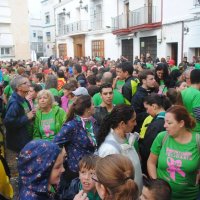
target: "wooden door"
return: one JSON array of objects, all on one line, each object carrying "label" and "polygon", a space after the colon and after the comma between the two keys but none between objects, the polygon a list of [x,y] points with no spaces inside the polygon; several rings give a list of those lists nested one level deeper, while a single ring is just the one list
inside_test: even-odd
[{"label": "wooden door", "polygon": [[67,56],[67,44],[60,44],[58,45],[59,53],[59,57],[63,57]]}]

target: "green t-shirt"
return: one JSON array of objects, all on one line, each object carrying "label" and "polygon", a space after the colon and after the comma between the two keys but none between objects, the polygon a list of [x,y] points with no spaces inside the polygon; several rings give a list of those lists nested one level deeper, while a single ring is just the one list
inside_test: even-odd
[{"label": "green t-shirt", "polygon": [[55,135],[55,122],[54,115],[52,111],[52,110],[48,113],[42,113],[41,122],[41,126],[39,127],[41,136],[42,136],[42,139],[49,140],[53,140],[53,139]]},{"label": "green t-shirt", "polygon": [[200,69],[200,63],[195,63],[195,69]]},{"label": "green t-shirt", "polygon": [[[191,87],[190,87],[186,89],[182,91],[181,90],[181,94],[183,102],[183,103],[187,110],[191,115],[192,116],[195,118],[195,117],[194,113],[195,109],[200,109],[200,91],[198,89]],[[195,132],[200,133],[200,123],[199,118],[200,117],[196,118],[196,126],[194,130]]]},{"label": "green t-shirt", "polygon": [[175,70],[179,70],[178,66],[173,66],[170,70],[171,72]]},{"label": "green t-shirt", "polygon": [[[33,121],[32,121],[26,125],[27,130],[30,136],[32,137],[33,135]],[[24,108],[25,114],[26,114],[31,111],[29,107],[27,102],[25,100],[22,104],[23,108]]]},{"label": "green t-shirt", "polygon": [[4,74],[3,76],[3,80],[7,82],[8,84],[10,81],[10,76],[8,74]]},{"label": "green t-shirt", "polygon": [[158,94],[166,94],[167,90],[168,90],[164,83],[164,80],[160,80],[159,89],[159,90]]},{"label": "green t-shirt", "polygon": [[[89,191],[87,194],[88,199],[91,200],[101,200],[97,192],[94,193],[93,191]],[[82,186],[81,182],[80,181],[79,187],[79,191],[83,189]]]},{"label": "green t-shirt", "polygon": [[50,88],[49,90],[52,94],[54,96],[59,96],[59,94],[58,90],[54,88]]},{"label": "green t-shirt", "polygon": [[153,69],[154,68],[153,64],[149,63],[146,63],[147,70],[148,69]]},{"label": "green t-shirt", "polygon": [[64,93],[62,88],[60,91],[59,89],[59,97],[61,97],[65,94]]},{"label": "green t-shirt", "polygon": [[4,90],[4,93],[6,96],[8,100],[11,95],[12,95],[13,91],[10,85],[7,85]]},{"label": "green t-shirt", "polygon": [[122,88],[125,83],[125,80],[117,80],[115,89],[117,89],[121,94],[122,92]]},{"label": "green t-shirt", "polygon": [[197,146],[196,138],[196,134],[192,132],[192,138],[190,142],[186,144],[181,144],[175,141],[173,137],[168,136],[165,141],[164,137],[168,133],[165,131],[158,134],[153,143],[151,149],[151,153],[158,156],[157,171],[157,176],[162,179],[168,182],[172,189],[172,200],[180,200],[184,199],[191,200],[197,199],[197,195],[199,191],[199,187],[196,183],[197,170],[199,169],[200,155]]},{"label": "green t-shirt", "polygon": [[[112,101],[114,105],[124,104],[124,98],[122,94],[116,89],[114,89],[113,92],[113,101]],[[94,106],[98,106],[102,103],[102,99],[100,93],[95,94],[93,97],[92,97],[94,105]]]}]

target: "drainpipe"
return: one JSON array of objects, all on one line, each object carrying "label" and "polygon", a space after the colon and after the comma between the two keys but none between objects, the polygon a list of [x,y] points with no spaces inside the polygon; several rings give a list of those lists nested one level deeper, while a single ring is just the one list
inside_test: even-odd
[{"label": "drainpipe", "polygon": [[54,6],[54,24],[55,28],[54,26],[55,30],[55,50],[54,54],[55,52],[55,56],[57,59],[57,34],[56,30],[57,32],[56,26],[57,22],[56,24],[56,9]]},{"label": "drainpipe", "polygon": [[183,60],[183,56],[184,42],[184,21],[182,21],[182,32],[181,45],[181,62]]}]

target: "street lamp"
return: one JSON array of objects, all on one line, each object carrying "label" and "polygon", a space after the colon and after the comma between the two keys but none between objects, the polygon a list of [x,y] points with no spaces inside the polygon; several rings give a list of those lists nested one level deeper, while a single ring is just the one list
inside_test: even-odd
[{"label": "street lamp", "polygon": [[87,5],[83,7],[83,1],[81,0],[79,1],[80,7],[80,9],[85,9],[86,12],[88,12],[88,5]]},{"label": "street lamp", "polygon": [[69,17],[70,19],[70,12],[66,13],[66,9],[64,7],[63,9],[63,14]]}]

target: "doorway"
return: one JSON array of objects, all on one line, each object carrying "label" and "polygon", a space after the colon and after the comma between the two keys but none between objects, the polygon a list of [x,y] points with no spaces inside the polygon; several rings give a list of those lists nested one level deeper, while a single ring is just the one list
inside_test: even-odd
[{"label": "doorway", "polygon": [[83,56],[82,49],[82,44],[76,44],[76,54],[77,52],[76,56],[80,58]]},{"label": "doorway", "polygon": [[58,47],[59,53],[59,57],[63,57],[67,56],[67,44],[59,44]]},{"label": "doorway", "polygon": [[80,58],[80,57],[84,57],[85,55],[85,35],[76,35],[78,36],[73,36],[74,50],[74,56]]},{"label": "doorway", "polygon": [[122,56],[123,56],[129,60],[127,61],[133,62],[133,39],[126,39],[122,40]]},{"label": "doorway", "polygon": [[176,65],[177,65],[177,61],[178,51],[178,43],[171,43],[171,59],[173,59],[174,60]]}]

